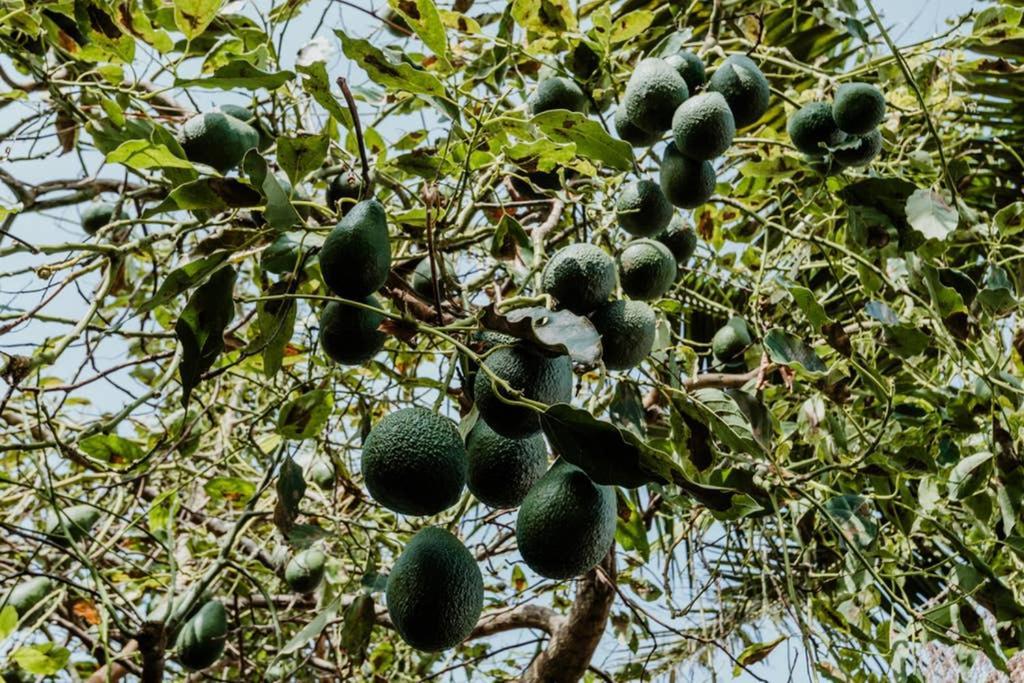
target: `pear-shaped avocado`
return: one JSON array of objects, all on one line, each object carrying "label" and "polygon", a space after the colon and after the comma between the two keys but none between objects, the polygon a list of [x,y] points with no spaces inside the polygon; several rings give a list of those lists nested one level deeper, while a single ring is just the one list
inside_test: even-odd
[{"label": "pear-shaped avocado", "polygon": [[[566,403],[571,399],[573,374],[570,358],[565,355],[551,357],[523,344],[511,346],[498,346],[484,360],[485,367],[526,398],[545,404]],[[481,416],[494,431],[509,438],[524,438],[541,430],[537,412],[528,407],[510,404],[502,399],[503,391],[495,385],[486,371],[482,369],[476,373],[473,392]]]},{"label": "pear-shaped avocado", "polygon": [[560,109],[578,112],[586,112],[588,105],[587,97],[573,80],[563,77],[551,77],[540,81],[536,89],[528,100],[527,104],[531,114],[535,115],[547,111]]},{"label": "pear-shaped avocado", "polygon": [[693,93],[706,82],[706,73],[704,63],[695,53],[688,51],[681,51],[665,58],[665,61],[677,71],[683,78],[686,82],[690,92]]},{"label": "pear-shaped avocado", "polygon": [[219,601],[211,600],[203,605],[181,628],[176,638],[177,659],[188,670],[196,671],[204,669],[215,663],[223,653],[227,636],[227,621],[225,609]]},{"label": "pear-shaped avocado", "polygon": [[804,154],[820,156],[827,154],[827,147],[831,147],[841,143],[847,138],[846,134],[838,128],[832,113],[832,106],[825,102],[812,102],[805,105],[789,117],[787,124],[787,131],[795,147]]},{"label": "pear-shaped avocado", "polygon": [[625,184],[621,189],[615,205],[617,223],[629,234],[640,237],[652,237],[666,228],[675,211],[658,184],[647,178]]},{"label": "pear-shaped avocado", "polygon": [[645,58],[637,64],[628,82],[623,98],[623,106],[625,110],[625,118],[632,126],[652,134],[661,133],[671,126],[673,114],[678,106],[689,97],[689,92],[685,79],[672,67],[661,58]]},{"label": "pear-shaped avocado", "polygon": [[325,570],[326,556],[319,548],[310,548],[295,555],[287,564],[285,570],[285,581],[291,590],[299,593],[308,594],[316,590],[323,578]]},{"label": "pear-shaped avocado", "polygon": [[384,207],[375,199],[359,202],[341,219],[325,240],[319,256],[321,271],[325,284],[338,296],[350,299],[361,299],[377,291],[386,282],[391,262],[391,249],[388,234],[387,219]]},{"label": "pear-shaped avocado", "polygon": [[770,97],[770,87],[767,80],[755,62],[745,55],[735,54],[728,57],[713,73],[708,83],[707,90],[722,93],[733,114],[736,128],[741,129],[757,122],[768,109]]},{"label": "pear-shaped avocado", "polygon": [[724,97],[718,92],[705,92],[691,97],[679,106],[674,114],[672,127],[675,146],[684,156],[698,161],[709,160],[724,154],[731,144],[736,130],[733,115]]},{"label": "pear-shaped avocado", "polygon": [[549,260],[544,269],[541,278],[543,291],[555,298],[560,306],[579,315],[584,315],[605,301],[614,290],[616,281],[614,261],[610,255],[595,245],[584,243],[575,243],[558,250]]},{"label": "pear-shaped avocado", "polygon": [[620,300],[606,303],[595,311],[590,318],[601,337],[602,349],[602,360],[607,368],[613,370],[626,370],[638,365],[650,354],[655,340],[656,324],[656,317],[653,309],[644,302],[631,300],[625,301]]},{"label": "pear-shaped avocado", "polygon": [[846,141],[833,150],[832,157],[838,164],[844,167],[857,167],[869,165],[881,152],[883,145],[882,134],[876,129],[865,135],[847,138]]},{"label": "pear-shaped avocado", "polygon": [[658,235],[656,239],[667,246],[679,266],[684,266],[694,253],[697,245],[697,234],[693,227],[689,225],[683,217],[677,213],[673,217],[665,231]]},{"label": "pear-shaped avocado", "polygon": [[179,134],[179,141],[187,157],[191,161],[202,163],[212,167],[224,174],[238,165],[247,151],[259,147],[259,132],[248,124],[220,111],[214,111],[194,116],[186,121]]},{"label": "pear-shaped avocado", "polygon": [[627,244],[619,258],[619,273],[622,290],[633,299],[652,300],[659,298],[673,286],[677,272],[677,264],[671,252],[663,243],[649,239],[638,239]]},{"label": "pear-shaped avocado", "polygon": [[510,508],[519,505],[530,489],[544,473],[547,467],[547,451],[543,437],[538,433],[522,439],[512,439],[499,435],[490,428],[484,420],[477,420],[467,437],[466,444],[469,467],[468,472],[468,489],[478,500],[493,508]]},{"label": "pear-shaped avocado", "polygon": [[693,209],[707,202],[714,193],[716,182],[716,173],[710,162],[691,159],[681,154],[673,142],[667,145],[662,159],[659,178],[662,191],[672,204],[680,208]]}]

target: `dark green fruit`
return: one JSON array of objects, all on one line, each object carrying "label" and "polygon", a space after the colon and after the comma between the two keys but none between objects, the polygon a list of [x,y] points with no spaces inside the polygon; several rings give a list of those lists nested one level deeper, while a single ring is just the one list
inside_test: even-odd
[{"label": "dark green fruit", "polygon": [[677,273],[677,264],[672,254],[666,246],[660,242],[649,239],[639,239],[628,243],[619,258],[619,273],[622,290],[633,299],[650,300],[657,299],[671,289]]},{"label": "dark green fruit", "polygon": [[516,535],[519,551],[526,564],[539,575],[553,579],[566,579],[582,575],[598,564],[607,553],[614,539],[616,524],[616,497],[613,488],[596,484],[580,469],[562,460],[558,460],[527,495],[522,504],[517,518]]},{"label": "dark green fruit", "polygon": [[624,107],[619,107],[616,111],[614,117],[614,123],[617,135],[621,139],[629,143],[634,147],[648,147],[658,142],[662,136],[661,132],[649,133],[633,125],[629,121]]},{"label": "dark green fruit", "polygon": [[55,583],[47,577],[37,576],[28,579],[15,586],[0,603],[0,608],[7,606],[13,607],[17,613],[19,619],[25,619],[34,609],[38,605],[55,592],[57,587]]},{"label": "dark green fruit", "polygon": [[708,201],[714,193],[716,181],[716,174],[714,168],[709,161],[695,161],[680,154],[674,143],[669,143],[664,151],[660,171],[660,185],[663,192],[670,202],[677,207],[691,209],[696,208]]},{"label": "dark green fruit", "polygon": [[319,258],[323,279],[332,292],[341,297],[360,300],[381,288],[387,279],[391,262],[391,253],[385,209],[378,201],[372,199],[360,202],[351,208],[326,238],[320,253]]},{"label": "dark green fruit", "polygon": [[[410,277],[410,286],[418,296],[428,301],[433,301],[435,297],[433,282],[433,275],[430,257],[424,257],[417,265]],[[450,258],[446,256],[443,259],[443,269],[441,261],[436,261],[435,266],[440,287],[440,295],[443,301],[446,297],[446,293],[457,287],[459,283],[455,280],[454,264]]]},{"label": "dark green fruit", "polygon": [[686,82],[689,90],[692,93],[706,82],[706,74],[704,65],[701,59],[695,53],[688,51],[681,51],[665,58],[665,61],[681,75]]},{"label": "dark green fruit", "polygon": [[[484,354],[497,346],[506,345],[513,345],[519,342],[518,338],[489,330],[474,332],[470,339],[470,347],[478,354]],[[460,356],[460,361],[464,363],[464,376],[462,384],[463,390],[468,398],[474,399],[473,390],[476,376],[479,370],[479,365],[475,360],[466,356]]]},{"label": "dark green fruit", "polygon": [[547,452],[543,437],[539,433],[522,439],[510,439],[495,433],[482,419],[477,421],[467,437],[466,444],[469,465],[468,474],[468,489],[478,500],[493,508],[510,508],[518,506],[530,489],[543,475],[547,467]]},{"label": "dark green fruit", "polygon": [[600,56],[588,43],[581,40],[570,52],[566,59],[566,63],[570,71],[578,78],[582,80],[587,80],[597,71],[600,65]]},{"label": "dark green fruit", "polygon": [[655,340],[656,318],[654,311],[643,301],[619,301],[607,302],[595,311],[590,318],[601,337],[602,349],[602,359],[606,367],[611,370],[626,370],[638,365],[650,354]]},{"label": "dark green fruit", "polygon": [[724,97],[718,92],[705,92],[692,97],[680,105],[673,116],[672,129],[675,146],[686,157],[696,160],[709,160],[724,154],[731,144],[736,131],[733,115]]},{"label": "dark green fruit", "polygon": [[219,601],[211,600],[203,605],[194,616],[184,623],[176,637],[177,660],[187,669],[194,671],[205,669],[215,663],[223,653],[227,636],[227,622],[225,609]]},{"label": "dark green fruit", "polygon": [[689,92],[685,79],[672,67],[661,58],[645,58],[638,63],[627,85],[623,99],[623,106],[625,110],[625,120],[634,127],[652,134],[660,134],[671,126],[673,114],[678,106],[689,97]]},{"label": "dark green fruit", "polygon": [[289,233],[282,233],[268,246],[263,250],[260,260],[260,266],[263,271],[276,274],[290,273],[295,272],[302,261],[303,252],[300,243],[294,241]]},{"label": "dark green fruit", "polygon": [[586,112],[588,105],[587,97],[573,80],[563,77],[551,77],[540,81],[536,89],[526,102],[530,113],[534,115],[551,110],[567,110],[577,112]]},{"label": "dark green fruit", "polygon": [[92,528],[100,518],[100,511],[93,506],[82,504],[60,510],[50,528],[49,533],[55,542],[61,545],[65,545],[69,542],[76,543],[90,537]]},{"label": "dark green fruit", "polygon": [[455,536],[438,527],[428,527],[418,532],[406,546],[396,561],[388,578],[385,597],[389,616],[402,639],[414,648],[425,651],[439,651],[456,646],[468,637],[477,623],[483,607],[483,579],[475,558]]},{"label": "dark green fruit", "polygon": [[708,90],[721,93],[732,111],[737,129],[742,129],[757,122],[764,114],[769,106],[770,88],[769,83],[757,65],[748,56],[735,54],[729,57],[718,67],[709,80]]},{"label": "dark green fruit", "polygon": [[827,148],[840,144],[846,139],[846,134],[839,130],[833,117],[831,104],[823,102],[812,102],[807,104],[790,116],[787,125],[787,131],[795,147],[805,154],[821,156],[827,153]]},{"label": "dark green fruit", "polygon": [[267,149],[275,143],[275,137],[259,119],[253,111],[243,106],[232,104],[224,104],[217,107],[221,112],[237,119],[251,126],[257,131],[259,138],[259,143],[258,148],[261,152]]},{"label": "dark green fruit", "polygon": [[866,135],[847,139],[845,143],[834,150],[831,157],[843,167],[854,167],[865,166],[875,159],[881,151],[883,142],[880,131],[876,129]]},{"label": "dark green fruit", "polygon": [[716,332],[711,341],[713,356],[721,363],[735,363],[739,360],[746,349],[752,342],[749,330],[745,322],[742,318],[734,316],[722,327]]},{"label": "dark green fruit", "polygon": [[680,214],[675,214],[665,231],[658,235],[656,239],[667,246],[679,266],[684,266],[694,253],[697,245],[697,235],[695,230],[690,226]]},{"label": "dark green fruit", "polygon": [[86,233],[92,235],[114,220],[114,205],[104,202],[97,202],[90,204],[83,209],[81,215],[81,226]]},{"label": "dark green fruit", "polygon": [[363,189],[363,182],[360,176],[351,170],[346,170],[332,178],[328,185],[326,194],[327,204],[330,209],[338,211],[343,215],[359,200]]},{"label": "dark green fruit", "polygon": [[291,590],[299,593],[308,594],[316,590],[323,578],[325,570],[326,556],[322,551],[316,548],[310,548],[294,556],[285,567],[285,581]]},{"label": "dark green fruit", "polygon": [[367,488],[372,498],[386,508],[407,515],[434,515],[457,503],[465,485],[468,465],[465,447],[454,421],[425,408],[411,407],[389,413],[374,426],[364,442],[362,453],[362,471]]},{"label": "dark green fruit", "polygon": [[614,290],[616,281],[614,261],[611,256],[597,246],[585,243],[575,243],[567,246],[557,251],[549,260],[542,273],[542,290],[556,299],[560,307],[567,309],[579,315],[584,315],[606,300]]},{"label": "dark green fruit", "polygon": [[[573,382],[572,365],[568,356],[549,357],[525,346],[496,347],[486,358],[483,365],[527,398],[546,404],[567,403],[571,399]],[[482,368],[477,374],[474,384],[475,401],[481,416],[494,431],[509,438],[524,438],[539,431],[540,425],[537,414],[528,407],[509,404],[502,400],[487,373]]]},{"label": "dark green fruit", "polygon": [[315,483],[321,490],[326,491],[333,490],[337,482],[337,473],[333,463],[326,457],[322,457],[316,459],[309,471],[309,479]]},{"label": "dark green fruit", "polygon": [[865,135],[877,128],[884,118],[886,107],[886,103],[884,97],[880,91],[872,85],[866,83],[854,82],[840,85],[836,92],[832,108],[833,117],[839,129],[851,135]]},{"label": "dark green fruit", "polygon": [[248,124],[224,113],[215,111],[194,116],[184,123],[179,134],[179,140],[188,160],[208,165],[224,174],[238,165],[247,151],[259,147],[259,132]]},{"label": "dark green fruit", "polygon": [[619,226],[632,235],[640,237],[649,237],[659,233],[666,227],[675,212],[672,205],[665,196],[658,184],[647,178],[625,184],[621,189],[616,204],[616,216]]},{"label": "dark green fruit", "polygon": [[[327,355],[336,362],[345,365],[357,365],[370,360],[382,349],[387,336],[377,329],[385,317],[377,312],[339,302],[331,301],[323,309],[320,316],[320,343]],[[380,309],[380,303],[374,295],[362,299],[361,303]]]}]

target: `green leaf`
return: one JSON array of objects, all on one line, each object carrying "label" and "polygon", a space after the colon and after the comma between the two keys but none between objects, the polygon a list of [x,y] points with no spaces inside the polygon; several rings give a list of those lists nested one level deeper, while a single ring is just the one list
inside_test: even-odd
[{"label": "green leaf", "polygon": [[814,328],[816,332],[820,332],[822,326],[832,321],[818,300],[817,295],[807,288],[799,286],[790,286],[789,291],[797,305]]},{"label": "green leaf", "polygon": [[235,503],[245,503],[255,494],[256,489],[253,483],[237,477],[215,476],[208,480],[203,487],[205,492],[212,498],[218,500],[225,500]]},{"label": "green leaf", "polygon": [[279,656],[285,656],[297,651],[319,636],[326,626],[328,622],[334,619],[340,607],[340,599],[336,598],[326,605],[321,612],[289,640],[280,651]]},{"label": "green leaf", "polygon": [[365,660],[367,650],[376,620],[375,606],[372,595],[365,593],[360,593],[346,609],[343,616],[343,623],[341,633],[341,647],[347,654],[350,660],[358,666]]},{"label": "green leaf", "polygon": [[301,467],[297,465],[291,457],[286,457],[283,462],[279,471],[276,487],[277,497],[273,515],[275,526],[287,537],[294,525],[295,521],[299,514],[299,505],[306,491],[306,485]]},{"label": "green leaf", "polygon": [[506,313],[498,313],[492,304],[484,309],[481,323],[488,329],[531,341],[545,349],[557,353],[566,353],[576,362],[591,366],[596,365],[602,351],[599,335],[590,320],[567,311],[555,311],[542,307],[527,307],[515,309]]},{"label": "green leaf", "polygon": [[820,376],[827,372],[827,368],[811,347],[806,344],[794,335],[779,328],[773,328],[764,336],[763,345],[769,357],[773,362],[787,366],[812,377]]},{"label": "green leaf", "polygon": [[993,221],[998,230],[1005,235],[1009,236],[1014,235],[1024,230],[1024,202],[1015,202],[999,210],[993,217]]},{"label": "green leaf", "polygon": [[52,676],[63,670],[70,659],[70,651],[53,643],[48,642],[35,645],[21,647],[10,654],[10,658],[28,673],[38,676]]},{"label": "green leaf", "polygon": [[16,609],[11,605],[5,605],[0,611],[0,642],[6,640],[17,629],[18,619],[18,615]]},{"label": "green leaf", "polygon": [[746,647],[737,658],[737,663],[733,669],[733,677],[739,677],[742,672],[742,667],[748,667],[761,661],[768,657],[775,648],[787,639],[787,636],[780,636],[771,641],[755,643]]},{"label": "green leaf", "polygon": [[611,35],[611,43],[618,43],[627,41],[643,33],[651,24],[654,18],[654,13],[647,10],[635,10],[615,20],[612,26]]},{"label": "green leaf", "polygon": [[978,293],[977,298],[982,305],[991,312],[998,315],[1006,314],[1012,311],[1017,305],[1014,285],[1005,269],[996,265],[989,265],[986,271],[983,289]]},{"label": "green leaf", "polygon": [[606,132],[599,122],[590,119],[584,114],[563,110],[544,111],[530,119],[547,137],[556,142],[574,143],[579,155],[623,171],[630,170],[633,166],[633,153],[630,144],[612,137]]},{"label": "green leaf", "polygon": [[182,404],[187,408],[191,393],[200,380],[203,373],[210,369],[224,348],[223,333],[234,316],[233,290],[236,278],[236,270],[228,265],[212,275],[208,281],[193,293],[175,326],[175,332],[182,346],[182,359],[179,366],[179,371],[183,389]]},{"label": "green leaf", "polygon": [[210,76],[202,78],[182,79],[175,79],[174,87],[185,88],[193,87],[210,89],[233,90],[237,89],[252,90],[263,88],[273,91],[296,77],[292,71],[264,72],[245,60],[235,60],[219,68]]},{"label": "green leaf", "polygon": [[448,45],[447,32],[442,21],[439,11],[432,0],[390,0],[391,6],[402,15],[412,29],[429,49],[442,60],[447,62]]},{"label": "green leaf", "polygon": [[[276,375],[281,369],[285,350],[293,335],[297,311],[295,300],[272,300],[257,302],[257,324],[258,334],[251,344],[251,348],[259,350],[262,355],[264,376],[269,379]],[[289,282],[281,281],[272,284],[267,294],[290,293],[291,286]]]},{"label": "green leaf", "polygon": [[281,408],[277,422],[277,430],[284,438],[297,440],[315,438],[320,432],[329,418],[333,409],[333,394],[325,390],[318,389],[303,394],[286,402]]},{"label": "green leaf", "polygon": [[174,0],[174,21],[179,30],[190,40],[195,38],[202,34],[215,17],[224,0]]},{"label": "green leaf", "polygon": [[114,434],[94,434],[81,440],[78,445],[79,449],[91,457],[115,464],[135,462],[145,455],[142,447],[137,443]]},{"label": "green leaf", "polygon": [[350,113],[347,109],[342,108],[338,101],[331,92],[331,84],[329,80],[324,62],[316,61],[304,66],[296,66],[297,70],[304,76],[302,80],[303,89],[332,116],[334,120],[351,129],[353,124]]},{"label": "green leaf", "polygon": [[609,408],[609,414],[613,423],[620,427],[631,431],[642,438],[646,431],[645,413],[643,405],[643,400],[639,390],[635,384],[625,381],[619,381],[616,385]]},{"label": "green leaf", "polygon": [[162,282],[156,294],[139,308],[140,312],[146,313],[170,301],[183,292],[199,284],[222,265],[228,256],[227,252],[221,251],[191,262],[179,267],[170,273]]},{"label": "green leaf", "polygon": [[964,500],[978,491],[985,485],[992,471],[993,454],[989,452],[980,452],[962,459],[950,472],[947,487],[949,499],[958,500]]},{"label": "green leaf", "polygon": [[530,239],[522,225],[511,215],[503,214],[496,228],[490,250],[491,255],[496,259],[509,260],[515,259],[518,254],[522,254],[525,261],[529,262],[532,258],[532,247]]},{"label": "green leaf", "polygon": [[444,86],[436,76],[404,62],[394,63],[388,60],[384,53],[365,40],[350,37],[341,30],[336,30],[335,34],[340,38],[345,56],[357,63],[373,81],[387,88],[426,95],[441,96],[445,94]]},{"label": "green leaf", "polygon": [[193,171],[193,178],[196,174],[193,165],[185,159],[177,156],[163,144],[156,144],[149,141],[149,140],[127,140],[106,155],[106,161],[110,163],[119,163],[137,170],[153,168],[177,168]]},{"label": "green leaf", "polygon": [[624,550],[636,550],[644,562],[649,562],[650,546],[647,537],[647,529],[644,522],[643,516],[631,508],[628,520],[623,520],[620,515],[617,521],[616,540]]},{"label": "green leaf", "polygon": [[263,201],[260,193],[251,186],[235,178],[206,177],[181,185],[170,193],[165,201],[145,213],[147,217],[164,211],[177,209],[186,210],[205,209],[219,211],[231,208],[246,208],[260,205]]},{"label": "green leaf", "polygon": [[873,507],[870,500],[860,495],[847,494],[831,498],[825,504],[825,509],[840,528],[846,541],[864,548],[869,546],[877,536],[878,526],[871,514]]},{"label": "green leaf", "polygon": [[517,24],[530,31],[540,34],[552,34],[559,35],[568,31],[575,31],[577,27],[575,14],[568,0],[513,0],[511,13]]},{"label": "green leaf", "polygon": [[765,455],[763,448],[754,436],[750,422],[733,399],[720,389],[704,388],[693,392],[684,400],[678,402],[681,409],[692,417],[707,425],[715,436],[728,447],[737,451],[760,457]]},{"label": "green leaf", "polygon": [[310,134],[299,134],[292,137],[278,137],[276,159],[280,167],[287,175],[294,187],[298,187],[299,183],[310,173],[320,168],[328,152],[329,140],[326,136]]},{"label": "green leaf", "polygon": [[959,219],[957,211],[939,194],[931,190],[917,190],[907,198],[905,208],[907,220],[910,226],[929,239],[944,240],[956,229]]},{"label": "green leaf", "polygon": [[269,172],[266,160],[255,150],[248,150],[242,162],[242,168],[254,186],[259,188],[266,198],[266,207],[263,212],[265,219],[270,226],[278,230],[284,230],[302,222],[301,217],[292,205],[289,196],[275,175]]}]

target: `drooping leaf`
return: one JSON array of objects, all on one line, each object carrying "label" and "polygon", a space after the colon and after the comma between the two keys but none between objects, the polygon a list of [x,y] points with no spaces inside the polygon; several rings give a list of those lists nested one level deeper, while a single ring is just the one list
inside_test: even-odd
[{"label": "drooping leaf", "polygon": [[331,83],[328,77],[325,64],[321,61],[316,61],[304,66],[296,66],[297,70],[304,76],[302,82],[304,90],[334,118],[334,120],[351,129],[353,123],[349,111],[341,106],[331,91]]},{"label": "drooping leaf", "polygon": [[773,328],[766,333],[763,340],[763,345],[769,357],[773,362],[787,366],[812,377],[816,377],[825,374],[828,369],[811,347],[794,335],[779,328]]},{"label": "drooping leaf", "polygon": [[491,244],[490,253],[494,258],[506,260],[514,259],[517,254],[522,254],[525,260],[532,258],[533,251],[530,239],[522,225],[511,215],[503,214],[497,226]]},{"label": "drooping leaf", "polygon": [[878,525],[871,515],[873,508],[871,501],[863,496],[850,494],[833,497],[825,503],[825,509],[840,528],[846,541],[863,548],[871,545],[877,535]]},{"label": "drooping leaf", "polygon": [[678,400],[679,407],[692,417],[707,425],[716,438],[728,447],[737,451],[760,457],[764,455],[764,450],[754,436],[750,422],[733,399],[722,390],[714,388],[703,388],[691,393],[686,400]]},{"label": "drooping leaf", "polygon": [[146,313],[168,302],[183,292],[201,283],[213,272],[223,264],[229,254],[221,250],[177,268],[165,277],[156,294],[139,307],[140,312]]},{"label": "drooping leaf", "polygon": [[235,178],[206,177],[181,185],[171,192],[165,201],[146,212],[146,217],[165,211],[178,209],[185,210],[204,209],[218,211],[234,208],[243,208],[257,206],[261,203],[262,198],[259,192],[251,186]]},{"label": "drooping leaf", "polygon": [[285,457],[280,468],[276,485],[277,499],[274,510],[274,522],[278,529],[286,536],[290,533],[299,514],[299,505],[306,491],[306,485],[301,467],[295,463],[291,457]]},{"label": "drooping leaf", "polygon": [[235,60],[219,68],[210,76],[200,78],[182,79],[175,79],[175,87],[184,88],[193,87],[226,90],[256,90],[262,88],[273,90],[278,88],[295,77],[294,73],[290,71],[268,72],[263,71],[244,60]]},{"label": "drooping leaf", "polygon": [[38,676],[52,676],[62,671],[70,660],[70,651],[51,642],[20,647],[12,653],[9,657],[28,673]]},{"label": "drooping leaf", "polygon": [[279,414],[277,424],[277,430],[284,438],[299,440],[313,438],[318,435],[329,418],[333,409],[333,393],[317,388],[288,401],[283,405]]},{"label": "drooping leaf", "polygon": [[79,441],[78,448],[91,457],[115,464],[134,462],[142,457],[144,453],[143,449],[138,443],[114,434],[94,434]]},{"label": "drooping leaf", "polygon": [[328,623],[334,619],[340,607],[340,599],[336,598],[330,602],[305,626],[301,629],[281,648],[280,656],[288,655],[297,651],[319,636]]},{"label": "drooping leaf", "polygon": [[994,455],[990,452],[980,452],[962,459],[950,472],[948,483],[948,496],[954,500],[964,500],[978,491],[987,481],[992,471],[992,462]]},{"label": "drooping leaf", "polygon": [[787,639],[787,636],[782,635],[770,641],[754,643],[746,647],[737,658],[737,663],[733,669],[733,677],[739,677],[742,672],[742,667],[748,667],[761,661],[768,657],[775,648]]},{"label": "drooping leaf", "polygon": [[620,381],[616,384],[609,410],[609,414],[613,423],[619,427],[630,430],[641,437],[645,434],[646,428],[643,399],[637,386],[630,382]]},{"label": "drooping leaf", "polygon": [[217,476],[211,478],[205,483],[203,488],[207,495],[214,499],[224,500],[238,504],[245,503],[255,494],[255,485],[251,482],[237,477]]},{"label": "drooping leaf", "polygon": [[285,190],[276,176],[268,170],[267,161],[255,150],[248,150],[241,165],[254,186],[259,188],[266,199],[266,207],[263,214],[268,224],[278,230],[286,230],[294,225],[301,223],[301,217],[291,203],[289,195]]},{"label": "drooping leaf", "polygon": [[391,0],[391,5],[406,21],[409,26],[419,37],[428,48],[443,61],[447,61],[448,56],[448,44],[447,33],[439,12],[433,0]]},{"label": "drooping leaf", "polygon": [[341,633],[341,646],[351,660],[357,665],[361,664],[365,659],[373,628],[376,622],[375,606],[373,596],[367,593],[360,593],[345,610],[343,617],[343,623]]},{"label": "drooping leaf", "polygon": [[192,171],[192,178],[197,175],[193,166],[188,160],[177,156],[165,145],[153,143],[148,140],[127,140],[106,155],[107,162],[123,164],[137,170],[142,170],[152,168],[176,168]]},{"label": "drooping leaf", "polygon": [[633,154],[630,144],[614,138],[606,132],[600,123],[580,113],[564,110],[553,110],[543,112],[530,119],[544,134],[555,142],[574,143],[578,154],[589,159],[603,163],[613,168],[624,171],[633,168]]},{"label": "drooping leaf", "polygon": [[[257,323],[258,335],[250,345],[254,352],[258,351],[262,355],[264,376],[269,379],[276,375],[281,369],[285,351],[293,335],[297,312],[295,300],[262,300],[257,303]],[[267,294],[271,295],[291,292],[291,283],[283,280],[272,284]]]},{"label": "drooping leaf", "polygon": [[977,298],[982,305],[991,312],[997,315],[1006,314],[1013,310],[1017,304],[1014,285],[1005,269],[997,265],[989,265],[986,271],[983,289],[978,293]]},{"label": "drooping leaf", "polygon": [[600,335],[588,319],[566,311],[554,311],[541,307],[524,307],[501,314],[491,305],[484,310],[481,321],[485,328],[528,340],[543,348],[556,353],[566,353],[576,362],[589,366],[596,365],[601,353]]},{"label": "drooping leaf", "polygon": [[444,86],[436,76],[429,72],[419,69],[405,62],[391,62],[382,51],[372,45],[369,41],[350,37],[343,30],[335,30],[336,35],[340,38],[345,56],[354,61],[366,72],[373,81],[387,88],[413,93],[436,96],[443,96],[445,92]]},{"label": "drooping leaf", "polygon": [[525,29],[540,34],[555,34],[559,35],[565,32],[575,30],[577,26],[575,14],[568,0],[513,0],[511,13],[516,22]]},{"label": "drooping leaf", "polygon": [[209,280],[193,293],[175,326],[175,333],[182,347],[182,357],[179,367],[179,371],[183,389],[182,404],[187,408],[192,391],[206,371],[210,369],[224,348],[223,333],[234,316],[233,291],[237,273],[233,267],[227,266],[214,273]]}]

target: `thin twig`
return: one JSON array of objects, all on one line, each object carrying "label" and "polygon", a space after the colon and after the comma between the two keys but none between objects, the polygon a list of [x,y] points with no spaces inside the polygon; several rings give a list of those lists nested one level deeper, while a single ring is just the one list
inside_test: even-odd
[{"label": "thin twig", "polygon": [[356,104],[349,87],[347,81],[344,77],[339,76],[336,81],[344,96],[352,118],[354,130],[356,134],[360,156],[362,170],[363,184],[363,190],[361,194],[361,199],[370,196],[371,182],[368,157],[367,156],[363,134]]}]

